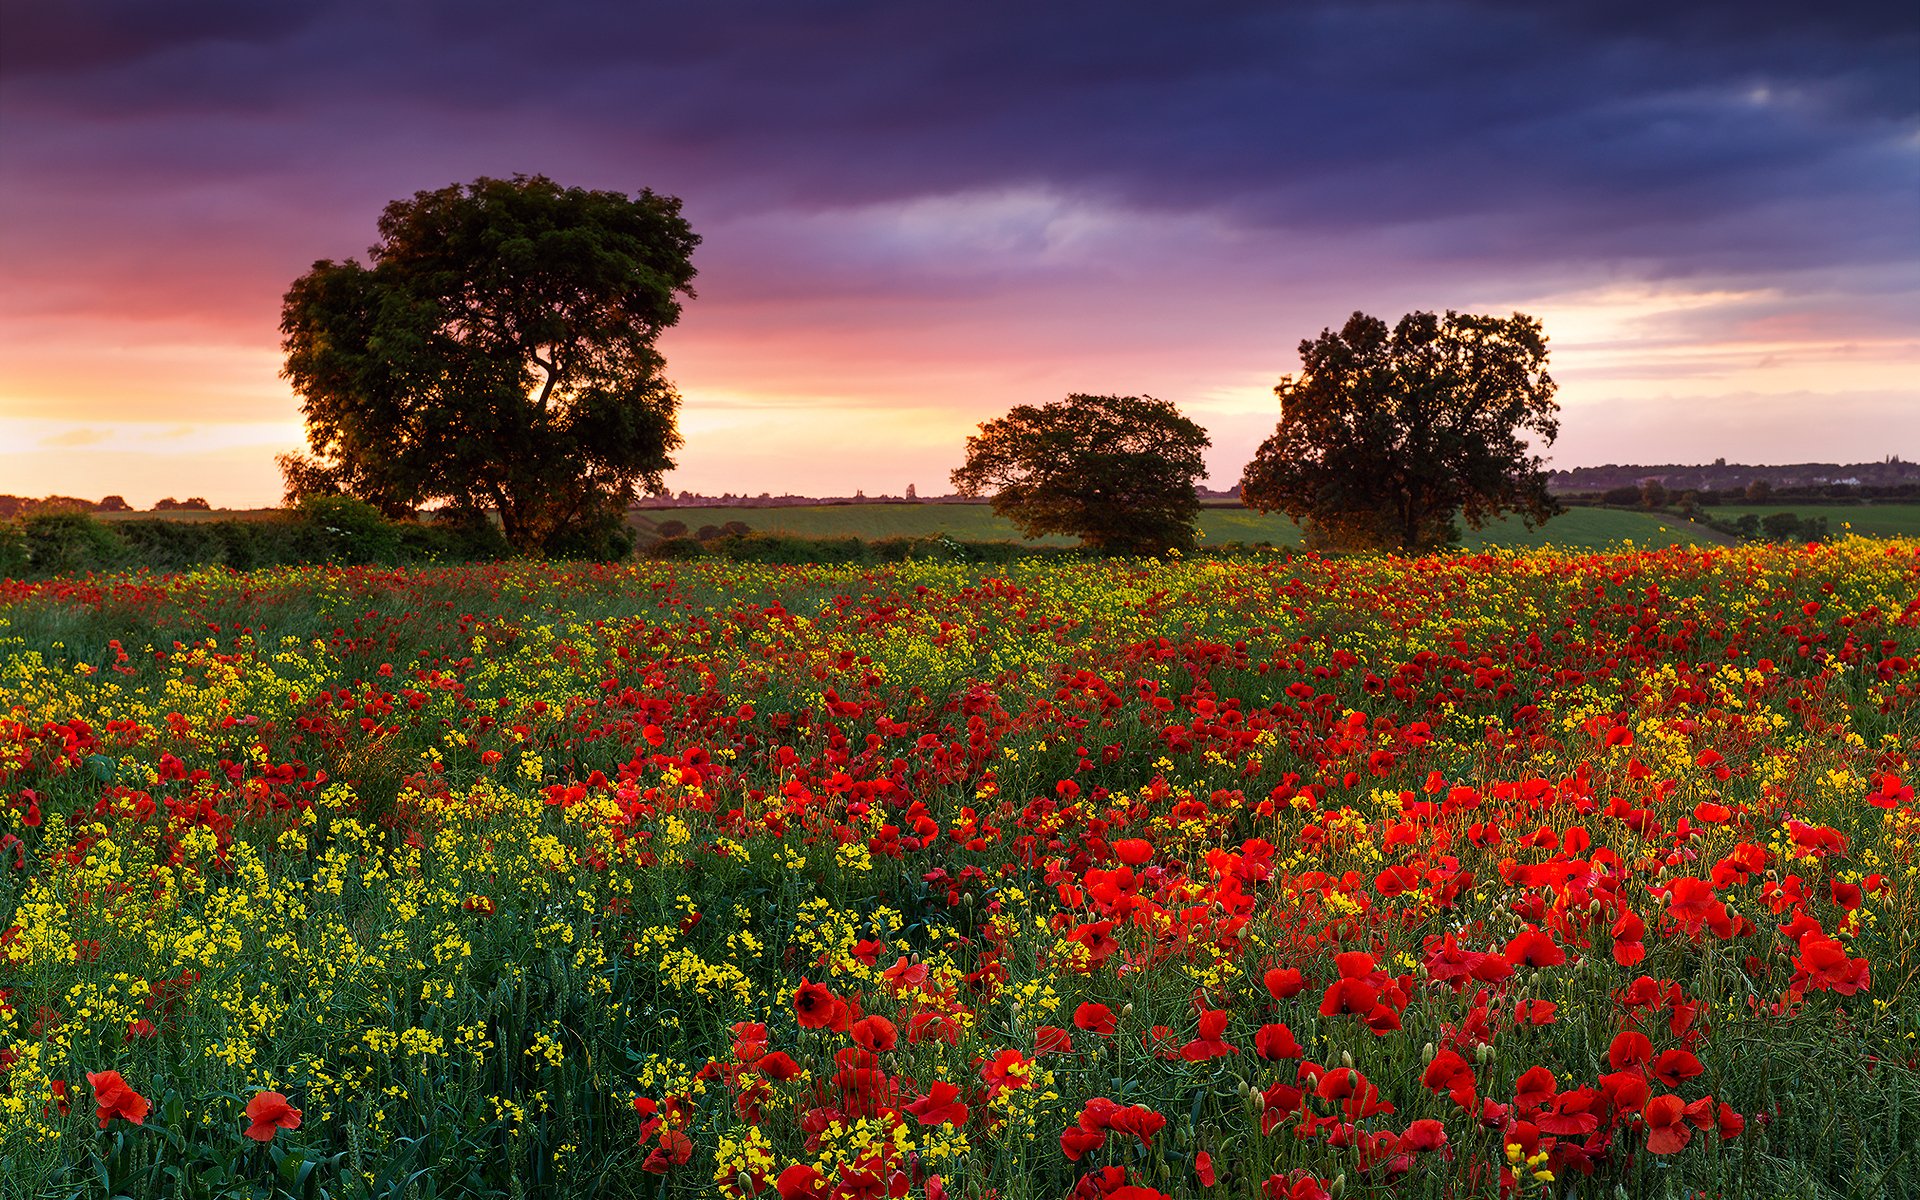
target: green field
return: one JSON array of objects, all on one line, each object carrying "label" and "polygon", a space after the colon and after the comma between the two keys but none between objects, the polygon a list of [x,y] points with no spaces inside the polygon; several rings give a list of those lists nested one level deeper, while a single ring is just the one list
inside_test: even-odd
[{"label": "green field", "polygon": [[[1023,540],[1012,524],[996,515],[987,504],[898,504],[807,505],[775,508],[712,507],[641,510],[632,514],[632,522],[649,538],[663,521],[681,520],[691,532],[737,520],[754,531],[813,537],[854,536],[865,539],[946,535],[965,541],[1029,540],[1034,544],[1071,546],[1077,539],[1059,536]],[[1498,546],[1532,547],[1550,544],[1570,548],[1598,548],[1630,541],[1643,548],[1724,540],[1702,527],[1690,527],[1676,518],[1611,509],[1573,508],[1540,529],[1530,531],[1517,519],[1495,522],[1479,533],[1468,531],[1464,543],[1470,549]],[[1238,542],[1299,546],[1300,530],[1284,516],[1261,514],[1232,504],[1203,507],[1200,523],[1206,543]]]},{"label": "green field", "polygon": [[1920,534],[1920,503],[1891,502],[1855,505],[1821,505],[1785,503],[1779,504],[1717,506],[1703,510],[1703,514],[1722,521],[1736,521],[1743,515],[1750,513],[1763,518],[1774,513],[1789,512],[1803,518],[1826,517],[1834,537],[1849,532],[1870,536],[1899,536]]}]

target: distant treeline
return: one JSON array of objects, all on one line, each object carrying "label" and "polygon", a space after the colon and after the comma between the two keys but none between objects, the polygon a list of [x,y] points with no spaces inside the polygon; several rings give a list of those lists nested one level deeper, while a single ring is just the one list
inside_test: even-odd
[{"label": "distant treeline", "polygon": [[362,501],[339,497],[318,497],[269,517],[185,521],[163,517],[98,520],[90,512],[69,508],[42,509],[0,523],[0,578],[130,570],[181,571],[209,565],[242,569],[322,563],[393,564],[487,561],[511,556],[510,548],[490,521],[467,524],[390,520]]},{"label": "distant treeline", "polygon": [[1797,499],[1803,493],[1809,497],[1831,487],[1851,488],[1862,498],[1902,498],[1916,494],[1880,495],[1878,489],[1920,488],[1920,465],[1893,455],[1880,462],[1846,464],[1820,463],[1765,465],[1730,463],[1723,459],[1704,465],[1658,464],[1614,464],[1549,471],[1549,489],[1559,496],[1596,495],[1653,481],[1674,492],[1691,491],[1724,495],[1739,493],[1757,483]]},{"label": "distant treeline", "polygon": [[[1676,489],[1651,478],[1640,483],[1616,486],[1599,492],[1569,492],[1556,497],[1564,504],[1576,506],[1637,507],[1660,507],[1685,504],[1700,507],[1753,504],[1854,505],[1882,502],[1920,501],[1920,482],[1892,484],[1866,484],[1838,483],[1777,486],[1763,479],[1737,488]],[[1648,504],[1648,495],[1662,497],[1658,503]]]},{"label": "distant treeline", "polygon": [[[227,567],[239,570],[328,563],[404,565],[491,561],[512,557],[511,549],[492,523],[460,525],[445,522],[393,521],[356,499],[316,497],[270,517],[182,521],[156,517],[103,520],[76,509],[40,512],[0,523],[0,577],[23,578],[115,571],[175,572],[205,567]],[[1078,547],[1041,546],[1008,541],[965,541],[942,535],[872,539],[755,533],[733,523],[714,537],[668,536],[640,547],[642,557],[668,561],[701,559],[772,564],[871,564],[928,560],[995,564],[1035,558],[1084,559],[1090,552]],[[1205,558],[1290,552],[1267,544],[1226,543],[1196,552]],[[596,558],[623,559],[636,552],[631,540],[607,546]]]}]

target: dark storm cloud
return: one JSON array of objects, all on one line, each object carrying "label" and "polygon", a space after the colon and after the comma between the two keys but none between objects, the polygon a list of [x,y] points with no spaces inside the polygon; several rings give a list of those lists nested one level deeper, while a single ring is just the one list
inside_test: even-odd
[{"label": "dark storm cloud", "polygon": [[[594,155],[608,173],[665,171],[679,191],[721,213],[859,205],[1022,186],[1148,213],[1214,213],[1235,226],[1309,234],[1394,226],[1429,232],[1417,241],[1431,258],[1629,260],[1653,273],[1809,266],[1913,256],[1920,170],[1920,6],[1897,4],[1510,3],[1498,0],[1428,4],[625,4],[95,3],[6,4],[5,106],[21,121],[79,122],[79,143],[20,138],[48,162],[75,165],[93,152],[164,178],[222,170],[405,172],[409,127],[425,142],[456,135],[477,148],[494,138],[520,152],[550,136],[556,157]],[[212,138],[197,120],[269,116],[281,136],[237,128]],[[116,121],[143,131],[131,145],[111,141]]]}]

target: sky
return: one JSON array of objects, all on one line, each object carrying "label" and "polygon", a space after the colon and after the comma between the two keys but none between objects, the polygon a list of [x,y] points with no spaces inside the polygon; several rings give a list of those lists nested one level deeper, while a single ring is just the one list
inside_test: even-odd
[{"label": "sky", "polygon": [[1272,385],[1298,365],[1298,344],[1356,312],[1526,312],[1544,321],[1564,412],[1552,463],[1859,461],[1920,455],[1920,5],[1888,3],[1673,0],[1238,3],[574,2],[379,0],[0,0],[0,493],[203,497],[234,508],[277,501],[276,453],[302,448],[299,400],[280,377],[280,298],[315,259],[363,257],[387,202],[476,177],[542,173],[565,185],[674,194],[698,234],[696,297],[660,343],[683,401],[675,491],[940,494],[980,421],[1075,392],[1156,395],[1211,431],[1210,484],[1228,487],[1279,415]]}]

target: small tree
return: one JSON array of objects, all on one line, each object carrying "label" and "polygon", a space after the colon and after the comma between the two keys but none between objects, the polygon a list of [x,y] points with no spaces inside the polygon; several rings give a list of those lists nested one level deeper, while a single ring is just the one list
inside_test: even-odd
[{"label": "small tree", "polygon": [[965,465],[951,473],[954,487],[964,497],[991,493],[994,512],[1012,521],[1026,536],[1076,535],[1090,548],[1113,554],[1152,554],[1193,547],[1199,505],[1194,484],[1205,472],[1202,453],[1211,443],[1205,431],[1167,402],[1153,398],[1072,394],[1062,402],[1013,408],[1006,416],[980,425],[980,433],[967,439]]},{"label": "small tree", "polygon": [[1543,460],[1529,451],[1528,436],[1550,445],[1558,433],[1555,385],[1545,370],[1548,348],[1539,322],[1520,313],[1508,318],[1415,312],[1390,329],[1378,318],[1355,312],[1342,329],[1301,343],[1302,375],[1284,378],[1275,390],[1283,405],[1279,425],[1244,470],[1242,500],[1256,510],[1284,512],[1325,544],[1347,547],[1389,547],[1411,552],[1457,539],[1456,513],[1477,529],[1499,513],[1519,512],[1530,527],[1562,511],[1548,492]]},{"label": "small tree", "polygon": [[435,501],[457,510],[498,510],[506,538],[522,553],[577,554],[620,544],[627,505],[643,490],[658,490],[677,446],[677,395],[665,378],[656,337],[677,321],[694,273],[689,256],[698,242],[672,197],[566,188],[536,175],[453,186],[387,205],[369,263],[320,261],[288,290],[281,313],[287,376],[300,396],[313,458],[289,456],[282,461],[290,499],[331,493],[355,496],[396,517]]}]

